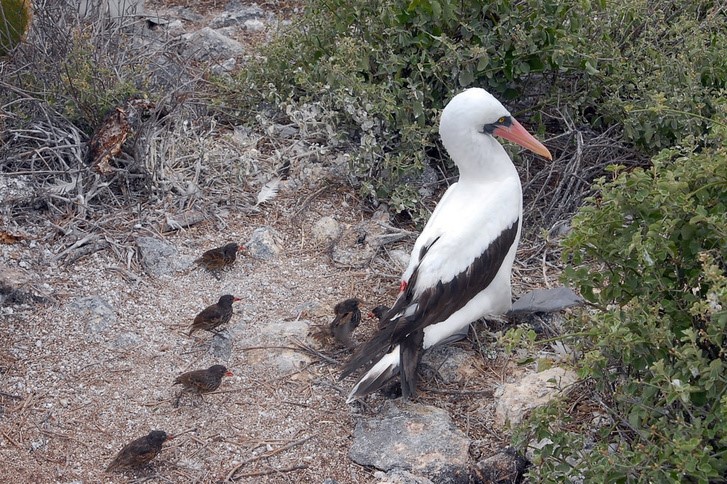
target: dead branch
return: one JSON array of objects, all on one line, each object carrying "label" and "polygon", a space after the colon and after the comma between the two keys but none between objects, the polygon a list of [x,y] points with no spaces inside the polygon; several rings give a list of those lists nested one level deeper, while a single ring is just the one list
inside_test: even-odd
[{"label": "dead branch", "polygon": [[257,456],[252,457],[245,460],[233,468],[227,475],[224,480],[225,482],[233,480],[233,477],[239,469],[248,464],[255,461],[269,458],[303,444],[313,438],[313,436],[309,436],[290,443],[281,447]]},{"label": "dead branch", "polygon": [[297,465],[285,468],[273,468],[263,471],[259,471],[241,474],[237,474],[237,479],[247,477],[255,477],[273,474],[285,473],[300,470],[306,469],[310,466],[303,464],[299,464],[301,465]]}]

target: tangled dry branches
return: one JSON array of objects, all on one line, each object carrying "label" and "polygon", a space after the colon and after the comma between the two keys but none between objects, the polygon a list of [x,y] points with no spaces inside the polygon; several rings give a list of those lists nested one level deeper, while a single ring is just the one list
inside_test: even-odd
[{"label": "tangled dry branches", "polygon": [[[219,202],[242,198],[246,176],[256,169],[253,161],[240,154],[241,148],[236,142],[218,143],[219,131],[206,109],[204,72],[181,63],[163,35],[151,32],[137,16],[121,17],[112,22],[100,17],[82,17],[67,4],[49,1],[39,7],[30,39],[6,63],[0,64],[0,122],[4,128],[0,140],[0,186],[7,188],[0,197],[0,213],[4,224],[21,228],[29,222],[41,222],[47,229],[46,237],[57,242],[57,258],[70,261],[99,249],[112,247],[122,259],[128,261],[130,235],[137,230],[156,232],[176,226],[168,222],[193,209],[202,214]],[[122,136],[117,137],[112,156],[90,152],[89,144],[108,112],[123,112],[129,121]],[[98,169],[98,157],[103,158],[103,171]],[[103,152],[103,142],[91,144]]]}]

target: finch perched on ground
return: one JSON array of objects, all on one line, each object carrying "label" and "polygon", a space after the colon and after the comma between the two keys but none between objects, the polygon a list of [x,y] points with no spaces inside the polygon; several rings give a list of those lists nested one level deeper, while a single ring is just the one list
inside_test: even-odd
[{"label": "finch perched on ground", "polygon": [[329,327],[330,333],[334,338],[337,343],[351,349],[354,345],[352,338],[353,331],[357,328],[361,320],[361,313],[358,306],[360,300],[353,298],[342,301],[334,307],[335,319],[331,322]]},{"label": "finch perched on ground", "polygon": [[188,335],[191,336],[196,330],[204,330],[212,332],[216,332],[216,328],[229,322],[233,313],[232,303],[241,300],[229,294],[221,296],[217,303],[209,306],[199,313],[195,318],[192,324]]},{"label": "finch perched on ground", "polygon": [[203,253],[202,256],[195,260],[196,263],[211,271],[215,276],[218,279],[217,271],[223,269],[232,265],[236,261],[237,252],[245,249],[245,247],[233,242],[217,248],[211,249]]},{"label": "finch perched on ground", "polygon": [[222,365],[213,365],[207,369],[190,371],[179,375],[174,381],[173,385],[181,384],[183,388],[176,400],[175,406],[177,406],[182,394],[186,392],[198,395],[215,391],[221,384],[223,376],[233,376],[232,372],[228,371],[226,367]]},{"label": "finch perched on ground", "polygon": [[122,448],[109,465],[105,471],[109,472],[141,467],[147,464],[158,455],[162,448],[162,443],[173,438],[164,431],[154,430],[147,435],[139,438],[131,442]]}]

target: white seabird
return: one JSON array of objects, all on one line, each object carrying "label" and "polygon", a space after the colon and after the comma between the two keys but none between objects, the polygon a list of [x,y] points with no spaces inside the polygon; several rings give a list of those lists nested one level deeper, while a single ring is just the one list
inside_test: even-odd
[{"label": "white seabird", "polygon": [[347,402],[376,391],[397,373],[401,373],[402,394],[406,399],[416,394],[417,369],[423,350],[457,338],[473,322],[481,318],[504,314],[511,306],[511,270],[520,236],[522,219],[522,189],[516,168],[495,136],[509,140],[548,159],[552,159],[550,152],[518,123],[499,101],[482,88],[470,88],[455,96],[442,111],[439,131],[444,147],[459,169],[460,180],[447,189],[414,245],[408,267],[402,276],[402,292],[382,322],[381,329],[355,352],[342,371],[341,379],[362,367],[366,372],[351,390]]}]

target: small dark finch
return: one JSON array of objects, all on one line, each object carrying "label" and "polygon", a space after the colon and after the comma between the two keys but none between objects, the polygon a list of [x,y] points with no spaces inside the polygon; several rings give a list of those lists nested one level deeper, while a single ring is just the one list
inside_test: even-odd
[{"label": "small dark finch", "polygon": [[223,268],[229,266],[235,262],[237,253],[239,251],[244,250],[244,246],[240,246],[239,244],[233,242],[217,248],[211,249],[203,253],[195,262],[211,270]]},{"label": "small dark finch", "polygon": [[154,430],[147,435],[139,438],[131,442],[122,448],[105,471],[109,472],[141,467],[147,464],[158,455],[162,448],[164,442],[173,438],[171,435],[167,435],[164,431]]},{"label": "small dark finch", "polygon": [[199,313],[195,318],[190,328],[189,337],[197,330],[203,330],[215,332],[218,327],[229,322],[233,313],[232,303],[241,300],[229,294],[221,296],[217,303],[209,306]]},{"label": "small dark finch", "polygon": [[177,406],[182,394],[186,392],[198,395],[215,391],[221,384],[223,376],[233,376],[232,372],[228,371],[226,367],[222,365],[214,365],[207,369],[190,371],[178,376],[174,381],[173,385],[181,384],[183,388],[176,400],[175,406]]},{"label": "small dark finch", "polygon": [[335,319],[331,322],[329,327],[330,333],[334,338],[337,343],[351,349],[354,345],[352,338],[353,331],[357,328],[361,320],[361,313],[358,306],[360,300],[353,298],[338,303],[334,308]]},{"label": "small dark finch", "polygon": [[219,271],[230,266],[235,262],[237,253],[239,251],[245,250],[245,247],[235,243],[229,243],[221,247],[211,249],[203,253],[201,257],[195,260],[196,263],[204,267],[212,273],[217,280],[220,280]]}]

